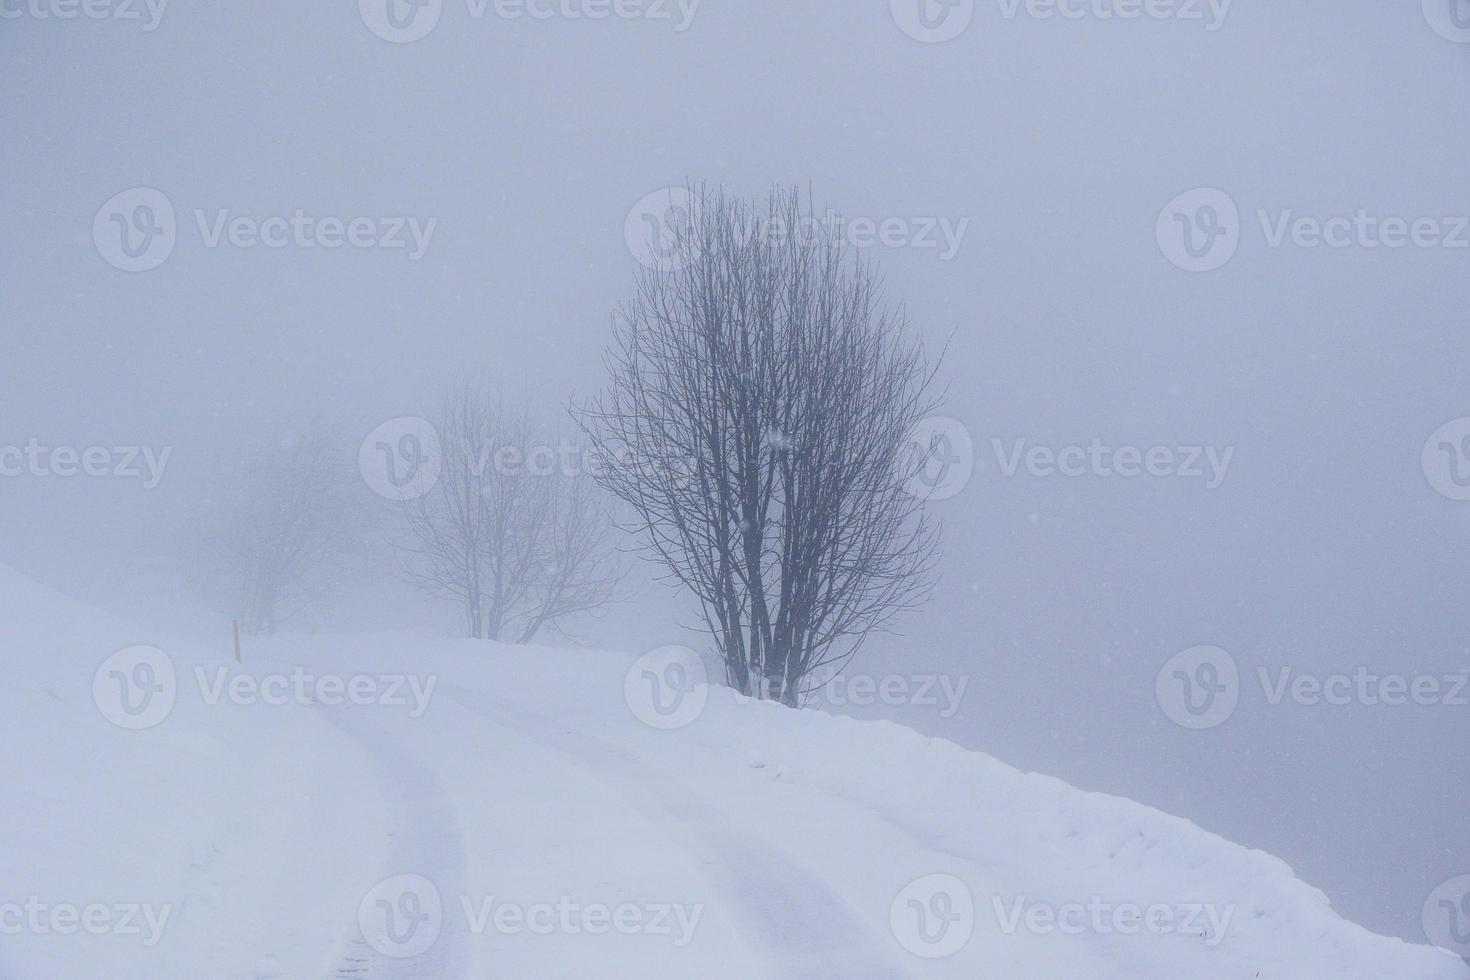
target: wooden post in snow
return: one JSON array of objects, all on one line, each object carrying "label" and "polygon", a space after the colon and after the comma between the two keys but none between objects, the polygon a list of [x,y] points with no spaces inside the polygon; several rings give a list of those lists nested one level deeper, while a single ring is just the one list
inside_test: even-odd
[{"label": "wooden post in snow", "polygon": [[234,644],[234,657],[237,664],[241,662],[241,654],[240,625],[238,619],[232,621],[233,636]]}]

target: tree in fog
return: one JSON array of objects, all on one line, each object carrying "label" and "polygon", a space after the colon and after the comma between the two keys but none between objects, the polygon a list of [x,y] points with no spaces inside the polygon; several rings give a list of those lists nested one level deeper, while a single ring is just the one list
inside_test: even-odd
[{"label": "tree in fog", "polygon": [[609,601],[620,578],[610,544],[611,525],[594,500],[595,485],[565,470],[566,459],[547,446],[537,446],[528,412],[508,408],[465,383],[446,396],[436,422],[440,457],[439,478],[426,492],[403,502],[405,572],[422,590],[461,605],[469,637],[528,643],[542,630],[574,614],[599,610]]},{"label": "tree in fog", "polygon": [[238,605],[241,627],[248,633],[273,633],[279,625],[321,596],[327,564],[343,550],[350,538],[344,470],[332,439],[321,429],[313,429],[249,454],[214,495],[215,512],[205,533],[217,568]]},{"label": "tree in fog", "polygon": [[615,317],[609,389],[577,414],[598,453],[600,483],[634,512],[633,528],[670,577],[696,595],[733,687],[747,695],[798,706],[819,669],[840,670],[870,633],[921,603],[931,586],[937,535],[910,486],[929,461],[930,450],[905,452],[915,427],[935,405],[929,391],[934,371],[907,330],[903,312],[885,305],[876,273],[795,192],[775,191],[766,202],[748,204],[700,187],[664,259],[639,276],[634,297]]}]

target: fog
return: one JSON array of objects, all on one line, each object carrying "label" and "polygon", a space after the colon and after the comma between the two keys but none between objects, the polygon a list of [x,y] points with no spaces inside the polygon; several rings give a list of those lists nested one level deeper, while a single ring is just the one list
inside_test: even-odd
[{"label": "fog", "polygon": [[[226,642],[233,610],[198,591],[191,518],[233,460],[321,422],[339,434],[347,468],[370,431],[393,418],[429,414],[447,387],[469,373],[571,432],[565,412],[603,387],[612,310],[630,297],[640,264],[626,232],[647,194],[702,181],[747,198],[794,186],[846,218],[904,222],[864,252],[941,365],[945,415],[970,434],[973,475],[929,510],[943,522],[941,578],[926,608],[864,646],[851,672],[968,680],[961,704],[838,704],[831,709],[890,719],[1090,790],[1128,797],[1285,860],[1347,919],[1422,944],[1421,907],[1439,882],[1470,871],[1466,697],[1452,679],[1470,670],[1470,511],[1454,478],[1468,461],[1439,455],[1470,430],[1440,427],[1470,415],[1467,268],[1470,257],[1470,51],[1431,3],[1202,3],[1194,16],[1042,17],[1026,5],[979,3],[966,30],[941,44],[909,37],[882,1],[663,5],[670,18],[503,17],[445,0],[436,28],[412,44],[384,41],[351,4],[168,4],[157,21],[46,17],[0,2],[0,59],[7,81],[0,119],[0,446],[149,447],[138,476],[65,476],[28,463],[0,478],[0,563],[154,627]],[[296,631],[459,630],[454,607],[418,596],[370,532],[328,597],[286,626]],[[692,604],[632,559],[621,602],[550,641],[629,651],[699,641]],[[1194,730],[1171,719],[1155,686],[1171,657],[1197,646],[1221,647],[1239,667],[1238,706],[1223,722]],[[93,237],[107,201],[135,187],[159,191],[176,212],[176,243],[158,266],[131,273]],[[233,243],[226,222],[296,213],[400,225],[404,248]],[[1342,705],[1272,689],[1287,676],[1398,675],[1441,683],[1432,703],[1385,704],[1355,688]],[[1218,190],[1180,209],[1207,235],[1201,202],[1237,208],[1229,259],[1209,270],[1169,239],[1172,200],[1198,187]],[[355,503],[369,517],[387,506],[360,480]],[[1137,449],[1132,476],[1118,476],[1118,447]],[[1335,237],[1291,224],[1340,218]],[[1153,446],[1160,473],[1138,468]]]}]

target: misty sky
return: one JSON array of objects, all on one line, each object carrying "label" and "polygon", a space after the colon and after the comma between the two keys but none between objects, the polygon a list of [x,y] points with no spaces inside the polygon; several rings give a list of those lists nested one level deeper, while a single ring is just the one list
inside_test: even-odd
[{"label": "misty sky", "polygon": [[[961,493],[933,506],[945,525],[943,579],[927,610],[863,651],[862,672],[969,676],[963,709],[947,719],[928,706],[862,708],[1084,787],[1131,797],[1283,858],[1351,920],[1422,943],[1420,904],[1437,882],[1470,871],[1466,818],[1470,706],[1269,704],[1256,672],[1450,674],[1470,670],[1470,504],[1437,492],[1420,459],[1431,432],[1470,413],[1470,258],[1454,219],[1470,213],[1470,46],[1436,33],[1419,3],[1310,0],[1201,7],[1202,19],[1037,18],[998,0],[978,3],[970,27],[944,44],[907,37],[883,0],[705,2],[669,20],[474,17],[465,0],[446,0],[434,31],[409,45],[375,37],[352,2],[212,4],[175,0],[151,31],[147,21],[0,17],[0,445],[169,446],[172,458],[157,488],[129,478],[0,477],[0,561],[126,612],[143,583],[180,582],[180,527],[221,460],[321,419],[342,431],[347,454],[379,422],[429,410],[446,384],[468,371],[556,416],[601,385],[611,309],[629,296],[639,264],[624,235],[631,209],[648,194],[693,179],[748,195],[797,184],[846,217],[965,226],[955,251],[892,244],[865,249],[931,349],[948,344],[946,413],[973,436],[975,473]],[[1054,449],[1096,441],[1115,446],[1234,448],[1222,479],[1040,475],[1002,466],[1017,440]],[[260,220],[300,210],[316,218],[401,218],[434,228],[423,249],[210,246],[221,212]],[[1238,710],[1218,728],[1189,732],[1160,711],[1154,679],[1175,653],[1205,643],[1230,651],[1244,677]],[[158,268],[129,274],[99,255],[92,226],[105,201],[134,187],[160,191],[177,211],[177,244]],[[1193,188],[1219,188],[1239,211],[1234,256],[1213,272],[1180,269],[1155,233],[1166,204]],[[1368,247],[1355,230],[1344,248],[1273,239],[1283,220],[1358,215],[1435,221],[1440,244]],[[455,624],[368,560],[360,587],[374,602],[343,600],[327,627],[404,626]],[[607,620],[582,630],[592,645],[636,649],[677,639],[678,602],[637,576],[637,593]]]}]

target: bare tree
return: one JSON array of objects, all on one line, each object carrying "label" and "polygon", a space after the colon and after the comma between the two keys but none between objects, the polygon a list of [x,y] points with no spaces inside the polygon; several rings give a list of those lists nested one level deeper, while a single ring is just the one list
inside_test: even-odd
[{"label": "bare tree", "polygon": [[215,560],[239,602],[241,627],[249,633],[272,633],[288,619],[320,596],[325,583],[323,573],[330,559],[342,552],[350,536],[345,488],[334,442],[324,430],[312,429],[249,455],[216,497],[217,512],[206,535]]},{"label": "bare tree", "polygon": [[423,494],[404,502],[406,573],[421,589],[461,605],[469,636],[529,643],[541,630],[577,613],[597,610],[609,601],[620,577],[609,542],[611,526],[590,495],[594,487],[546,458],[545,447],[537,447],[528,413],[493,401],[468,384],[460,384],[445,398],[436,426],[439,438],[440,470],[438,481]]},{"label": "bare tree", "polygon": [[529,643],[542,628],[557,624],[575,614],[597,612],[609,603],[622,576],[610,538],[613,527],[607,514],[595,503],[596,485],[588,479],[565,476],[548,481],[543,478],[540,489],[543,515],[541,561],[534,579],[535,605],[520,626],[519,643]]},{"label": "bare tree", "polygon": [[919,345],[908,339],[903,312],[883,305],[878,277],[794,192],[775,191],[765,203],[748,204],[696,187],[693,206],[667,260],[640,275],[634,298],[616,314],[608,391],[576,413],[600,458],[599,481],[637,514],[631,525],[674,581],[694,592],[734,687],[747,695],[800,705],[815,670],[846,665],[867,635],[923,601],[932,585],[937,529],[923,517],[923,500],[908,488],[929,461],[926,453],[903,452],[915,427],[934,406],[929,391],[934,374]]}]

